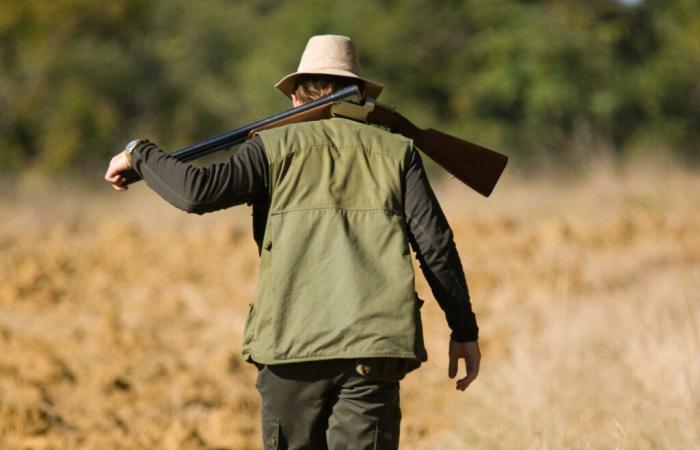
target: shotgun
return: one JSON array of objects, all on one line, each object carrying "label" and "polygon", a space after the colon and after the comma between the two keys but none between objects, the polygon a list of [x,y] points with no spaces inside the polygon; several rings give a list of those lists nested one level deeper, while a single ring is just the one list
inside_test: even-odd
[{"label": "shotgun", "polygon": [[[357,86],[350,86],[332,94],[305,104],[271,116],[234,130],[175,151],[170,155],[181,161],[187,162],[242,143],[258,131],[294,123],[338,117],[343,117],[383,127],[412,139],[417,147],[456,178],[488,198],[506,166],[508,160],[507,156],[478,145],[432,129],[420,129],[392,108],[376,102],[370,98],[363,99]],[[134,170],[122,172],[127,185],[142,179]]]}]

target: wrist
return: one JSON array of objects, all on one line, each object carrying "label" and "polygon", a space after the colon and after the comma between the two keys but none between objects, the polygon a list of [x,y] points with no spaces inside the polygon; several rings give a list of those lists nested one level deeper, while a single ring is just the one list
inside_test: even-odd
[{"label": "wrist", "polygon": [[121,152],[124,156],[127,162],[128,168],[131,169],[133,168],[133,164],[132,159],[131,152],[125,150]]},{"label": "wrist", "polygon": [[141,143],[145,141],[144,139],[136,139],[128,143],[123,151],[123,153],[130,169],[134,168],[133,161],[133,155],[132,157],[134,151]]}]

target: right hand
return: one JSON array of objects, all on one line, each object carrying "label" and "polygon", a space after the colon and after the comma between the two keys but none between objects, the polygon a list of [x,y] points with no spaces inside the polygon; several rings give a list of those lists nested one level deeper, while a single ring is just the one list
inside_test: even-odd
[{"label": "right hand", "polygon": [[113,188],[119,191],[126,191],[129,187],[123,183],[127,181],[120,173],[132,168],[124,152],[121,152],[112,158],[104,177],[105,181],[111,184]]}]

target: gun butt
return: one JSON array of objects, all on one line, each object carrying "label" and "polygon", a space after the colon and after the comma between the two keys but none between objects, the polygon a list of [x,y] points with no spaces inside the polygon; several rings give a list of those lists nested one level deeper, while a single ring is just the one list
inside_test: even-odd
[{"label": "gun butt", "polygon": [[476,191],[486,197],[491,194],[506,166],[508,161],[507,156],[476,144],[452,136],[434,129],[425,129],[418,132],[415,141],[416,145],[427,155],[450,173]]}]

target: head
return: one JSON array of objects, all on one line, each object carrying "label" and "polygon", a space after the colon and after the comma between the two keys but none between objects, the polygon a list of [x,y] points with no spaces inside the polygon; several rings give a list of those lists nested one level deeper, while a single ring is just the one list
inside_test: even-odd
[{"label": "head", "polygon": [[362,77],[360,71],[359,60],[353,42],[349,37],[334,35],[323,35],[310,37],[302,56],[297,71],[286,76],[275,85],[283,93],[292,100],[295,107],[353,84],[358,84],[362,92],[375,99],[382,90],[382,85]]},{"label": "head", "polygon": [[299,77],[296,81],[295,88],[291,94],[291,98],[293,107],[297,107],[317,99],[331,94],[344,88],[354,85],[358,86],[363,97],[365,89],[363,81],[359,79],[329,75],[305,75]]}]

